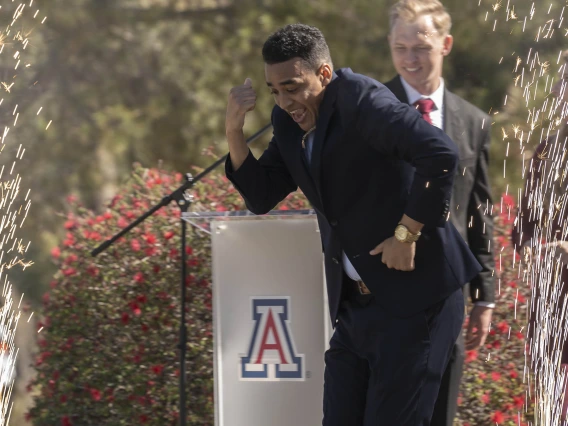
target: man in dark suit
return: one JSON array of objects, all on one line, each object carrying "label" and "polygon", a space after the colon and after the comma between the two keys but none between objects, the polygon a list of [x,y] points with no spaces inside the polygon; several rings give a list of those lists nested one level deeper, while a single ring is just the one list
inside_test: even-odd
[{"label": "man in dark suit", "polygon": [[413,105],[422,113],[425,119],[446,132],[459,148],[460,159],[451,201],[450,220],[468,244],[483,269],[469,284],[470,299],[474,305],[471,311],[465,343],[462,333],[454,348],[441,385],[432,421],[432,426],[452,426],[457,410],[457,404],[466,348],[470,350],[476,349],[483,344],[488,333],[494,306],[494,283],[493,220],[487,210],[492,205],[488,171],[488,161],[490,142],[490,117],[447,89],[442,78],[443,59],[451,52],[453,40],[450,34],[451,18],[439,0],[402,0],[391,7],[389,43],[393,62],[399,75],[385,84],[400,101]]},{"label": "man in dark suit", "polygon": [[464,306],[462,286],[480,272],[480,266],[453,225],[447,221],[453,180],[458,164],[458,149],[444,132],[426,123],[416,109],[398,101],[382,84],[346,69],[334,71],[328,47],[320,30],[297,23],[287,26],[270,36],[263,46],[266,83],[276,102],[272,113],[273,139],[260,158],[256,159],[246,145],[243,130],[246,113],[255,107],[256,95],[250,80],[230,91],[226,117],[226,131],[230,152],[226,165],[226,174],[245,199],[248,209],[257,214],[267,213],[291,192],[300,187],[316,210],[324,253],[330,313],[335,329],[326,358],[323,426],[429,425],[439,385],[453,346],[461,330]]}]

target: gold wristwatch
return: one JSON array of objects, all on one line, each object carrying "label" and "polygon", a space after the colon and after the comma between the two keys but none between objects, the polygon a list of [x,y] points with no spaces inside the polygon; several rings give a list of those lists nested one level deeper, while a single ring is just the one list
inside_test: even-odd
[{"label": "gold wristwatch", "polygon": [[400,242],[407,243],[412,243],[417,241],[421,235],[421,232],[415,233],[410,232],[405,225],[399,223],[395,230],[394,235],[396,239]]}]

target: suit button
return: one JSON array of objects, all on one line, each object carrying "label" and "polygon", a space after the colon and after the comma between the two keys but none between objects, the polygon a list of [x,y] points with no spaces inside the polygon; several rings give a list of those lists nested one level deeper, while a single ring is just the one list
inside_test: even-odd
[{"label": "suit button", "polygon": [[335,257],[333,259],[332,257],[332,261],[336,264],[339,264],[339,260]]},{"label": "suit button", "polygon": [[330,220],[330,225],[334,227],[338,225],[338,224],[337,220],[333,219]]}]

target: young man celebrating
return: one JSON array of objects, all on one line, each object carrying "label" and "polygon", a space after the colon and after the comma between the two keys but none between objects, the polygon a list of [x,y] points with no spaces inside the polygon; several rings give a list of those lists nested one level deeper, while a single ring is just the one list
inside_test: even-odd
[{"label": "young man celebrating", "polygon": [[393,63],[399,75],[386,84],[399,100],[416,107],[427,121],[446,132],[457,145],[460,156],[458,171],[455,179],[450,211],[450,220],[464,238],[483,269],[480,273],[471,280],[469,287],[471,300],[474,304],[470,315],[466,339],[461,334],[454,348],[442,382],[432,421],[432,426],[453,426],[457,408],[457,403],[465,356],[465,348],[471,350],[483,345],[489,330],[494,302],[494,285],[493,220],[489,214],[485,214],[486,206],[492,204],[488,172],[488,161],[490,142],[490,117],[446,89],[442,76],[443,60],[451,51],[453,39],[450,33],[452,19],[439,0],[401,0],[391,7],[389,42]]},{"label": "young man celebrating", "polygon": [[226,117],[226,131],[230,152],[226,165],[227,176],[243,196],[249,209],[256,214],[266,214],[291,192],[300,187],[316,211],[323,245],[330,312],[335,331],[325,356],[324,426],[429,425],[441,379],[462,324],[464,306],[462,286],[478,274],[480,267],[453,225],[447,221],[453,180],[458,164],[457,146],[442,131],[424,121],[415,108],[400,102],[380,83],[346,69],[334,70],[328,47],[321,31],[309,26],[298,24],[284,27],[269,37],[263,47],[266,83],[277,104],[272,111],[273,139],[259,160],[255,158],[246,145],[243,130],[246,113],[255,108],[256,94],[250,79],[230,91]]}]

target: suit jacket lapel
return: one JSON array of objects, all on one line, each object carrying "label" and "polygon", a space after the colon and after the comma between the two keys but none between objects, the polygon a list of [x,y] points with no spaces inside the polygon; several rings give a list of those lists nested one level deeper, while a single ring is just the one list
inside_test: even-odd
[{"label": "suit jacket lapel", "polygon": [[[462,141],[463,124],[458,103],[454,94],[445,88],[444,93],[443,130],[460,148]],[[402,102],[409,103],[409,102],[406,92],[399,76],[398,75],[384,85]]]},{"label": "suit jacket lapel", "polygon": [[390,81],[384,84],[397,98],[401,102],[408,104],[409,102],[408,97],[405,90],[403,86],[399,74]]},{"label": "suit jacket lapel", "polygon": [[319,107],[318,116],[316,123],[316,127],[312,150],[310,166],[310,172],[321,198],[321,159],[324,146],[329,125],[335,109],[335,103],[339,86],[340,80],[334,72],[334,77],[332,81],[325,90],[324,97]]},{"label": "suit jacket lapel", "polygon": [[454,95],[446,89],[444,95],[444,131],[456,144],[459,148],[462,142],[463,126],[459,107]]}]

